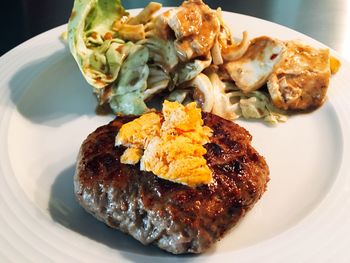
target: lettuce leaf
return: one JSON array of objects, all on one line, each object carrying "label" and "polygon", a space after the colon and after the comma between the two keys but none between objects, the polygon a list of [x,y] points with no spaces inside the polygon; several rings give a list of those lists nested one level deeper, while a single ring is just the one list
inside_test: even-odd
[{"label": "lettuce leaf", "polygon": [[118,113],[127,114],[139,115],[143,113],[148,110],[147,106],[144,102],[143,97],[141,93],[137,91],[133,92],[132,92],[122,95],[116,95],[110,98],[110,105],[114,112]]},{"label": "lettuce leaf", "polygon": [[110,105],[114,112],[118,113],[127,114],[141,114],[148,109],[144,101],[143,93],[147,87],[147,81],[149,73],[149,69],[147,62],[149,57],[149,53],[147,48],[139,45],[135,45],[130,49],[130,53],[129,55],[123,64],[120,71],[120,75],[116,82],[112,88],[112,94],[109,101]]},{"label": "lettuce leaf", "polygon": [[104,40],[105,33],[112,32],[111,28],[114,22],[126,13],[119,0],[75,0],[71,16],[68,23],[68,41],[70,50],[87,82],[95,88],[95,92],[105,87],[116,80],[121,65],[127,54],[126,53],[120,51],[119,47],[125,43],[122,39],[115,38]]},{"label": "lettuce leaf", "polygon": [[167,40],[160,38],[155,37],[151,37],[141,41],[139,43],[148,47],[150,53],[150,57],[156,65],[160,66],[164,71],[168,73],[173,70],[178,63],[179,62],[173,40]]},{"label": "lettuce leaf", "polygon": [[[143,92],[147,87],[147,80],[149,73],[147,62],[149,58],[149,53],[147,48],[130,42],[125,43],[124,41],[114,36],[118,35],[112,29],[113,24],[123,16],[127,14],[121,4],[121,0],[75,0],[71,17],[68,24],[68,39],[70,50],[87,82],[94,87],[94,91],[98,97],[104,97],[104,90],[108,90],[107,95],[107,100],[115,113],[126,114],[140,114],[147,110],[146,104],[144,103]],[[111,91],[104,88],[112,86]],[[105,37],[107,33],[109,37]]]},{"label": "lettuce leaf", "polygon": [[177,75],[177,84],[180,84],[186,81],[192,80],[193,79],[202,72],[205,68],[209,67],[212,61],[211,55],[204,59],[196,59],[192,61],[185,63],[181,64],[178,69],[176,73]]},{"label": "lettuce leaf", "polygon": [[286,113],[274,107],[269,99],[267,94],[261,91],[255,91],[248,94],[242,94],[239,104],[242,112],[242,116],[247,119],[257,119],[262,118],[268,123],[275,124],[279,122],[284,122],[288,119]]},{"label": "lettuce leaf", "polygon": [[131,92],[136,91],[140,91],[140,92],[144,91],[147,87],[147,81],[149,70],[147,63],[149,55],[148,49],[142,46],[135,46],[131,49],[129,55],[123,64],[120,71],[120,75],[114,88],[116,95],[122,95]]}]

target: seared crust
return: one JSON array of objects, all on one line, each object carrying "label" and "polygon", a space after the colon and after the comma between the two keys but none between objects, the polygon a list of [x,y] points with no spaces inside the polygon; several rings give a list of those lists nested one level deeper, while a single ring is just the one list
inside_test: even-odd
[{"label": "seared crust", "polygon": [[208,152],[205,156],[208,165],[213,171],[213,183],[194,188],[161,179],[151,173],[139,171],[139,165],[131,165],[121,164],[119,159],[125,148],[114,146],[115,137],[123,123],[131,121],[134,117],[119,117],[107,125],[101,127],[87,137],[82,146],[79,154],[74,182],[76,196],[78,201],[86,210],[111,227],[116,228],[131,235],[144,244],[154,243],[161,248],[173,253],[199,253],[205,250],[222,236],[249,210],[265,191],[269,173],[268,167],[265,161],[250,144],[252,137],[245,129],[231,122],[209,113],[203,113],[204,123],[214,131],[210,143],[204,145]]}]

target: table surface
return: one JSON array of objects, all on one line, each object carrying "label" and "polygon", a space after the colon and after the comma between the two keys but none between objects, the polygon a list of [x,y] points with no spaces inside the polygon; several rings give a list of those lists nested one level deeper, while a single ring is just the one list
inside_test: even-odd
[{"label": "table surface", "polygon": [[[338,52],[346,59],[350,61],[350,0],[251,0],[206,0],[205,2],[213,8],[221,7],[224,10],[248,15],[257,17],[283,25],[303,33],[327,45]],[[0,55],[2,55],[22,42],[40,33],[62,24],[66,23],[71,11],[74,0],[61,0],[57,1],[43,0],[12,0],[4,2],[0,11],[0,22],[2,25],[2,35],[0,43]],[[123,4],[127,9],[132,8],[144,7],[149,1],[145,0],[124,0]],[[165,6],[176,6],[183,1],[167,0],[159,1]]]}]

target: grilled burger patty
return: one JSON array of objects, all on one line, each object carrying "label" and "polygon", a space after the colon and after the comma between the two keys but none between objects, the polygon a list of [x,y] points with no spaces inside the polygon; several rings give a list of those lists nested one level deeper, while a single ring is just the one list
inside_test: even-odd
[{"label": "grilled burger patty", "polygon": [[120,163],[120,157],[126,148],[114,146],[115,138],[121,126],[135,118],[131,116],[119,117],[107,125],[101,127],[89,135],[82,145],[79,153],[74,181],[75,194],[78,201],[87,211],[109,226],[129,234],[144,244],[154,243],[162,249],[176,254],[185,253],[199,253],[204,251],[225,234],[254,204],[261,196],[265,190],[269,174],[269,170],[265,161],[250,144],[252,139],[251,135],[243,128],[236,124],[209,113],[201,113],[205,124],[213,130],[213,135],[210,139],[210,143],[204,145],[207,150],[205,158],[213,173],[213,183],[193,188],[161,179],[149,172],[139,171],[139,165],[128,165]]}]

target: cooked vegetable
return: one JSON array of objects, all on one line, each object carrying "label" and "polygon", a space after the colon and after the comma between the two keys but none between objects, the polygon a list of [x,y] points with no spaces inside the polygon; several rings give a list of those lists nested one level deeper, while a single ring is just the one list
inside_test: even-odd
[{"label": "cooked vegetable", "polygon": [[174,101],[181,103],[183,103],[185,101],[186,97],[190,95],[191,90],[187,89],[177,89],[173,91],[166,97],[167,100],[175,102]]},{"label": "cooked vegetable", "polygon": [[189,82],[188,86],[193,87],[193,98],[202,109],[203,111],[207,112],[211,112],[214,105],[214,98],[213,89],[210,81],[208,77],[202,73],[198,74],[194,79]]},{"label": "cooked vegetable", "polygon": [[153,63],[159,66],[167,73],[168,73],[174,70],[175,66],[178,64],[179,60],[177,56],[173,41],[155,37],[150,37],[143,41],[139,42],[139,44],[141,44],[145,46],[149,49],[150,57],[152,59]]},{"label": "cooked vegetable", "polygon": [[290,41],[286,43],[286,49],[284,53],[284,58],[268,79],[267,85],[269,93],[273,103],[277,108],[285,110],[311,110],[320,106],[324,103],[331,75],[329,50],[324,48],[315,48],[297,41]]},{"label": "cooked vegetable", "polygon": [[163,71],[163,70],[158,67],[154,65],[150,65],[150,71],[149,76],[147,82],[147,88],[144,92],[144,99],[147,100],[155,95],[159,93],[167,88],[170,80],[170,76]]},{"label": "cooked vegetable", "polygon": [[283,53],[285,46],[282,41],[263,36],[252,40],[247,50],[242,57],[236,60],[228,62],[224,66],[231,78],[239,88],[241,90],[246,93],[257,90],[265,84],[268,78],[274,70],[278,63],[282,58]]},{"label": "cooked vegetable", "polygon": [[129,19],[128,24],[133,25],[144,24],[148,22],[152,19],[153,14],[159,10],[162,6],[160,3],[152,2],[151,2],[136,16]]},{"label": "cooked vegetable", "polygon": [[233,93],[226,92],[225,85],[219,78],[219,77],[215,72],[211,72],[208,74],[212,85],[214,102],[212,112],[213,113],[219,116],[229,120],[234,120],[238,118],[242,115],[241,112],[239,105],[239,96],[238,99],[231,99],[233,96],[234,98]]},{"label": "cooked vegetable", "polygon": [[206,68],[210,66],[212,59],[211,61],[211,56],[209,56],[202,60],[198,59],[197,59],[191,62],[189,62],[180,66],[177,72],[178,76],[178,83],[180,84],[186,81],[192,80],[193,79],[198,75]]},{"label": "cooked vegetable", "polygon": [[287,120],[287,116],[273,106],[266,93],[258,91],[254,91],[246,96],[242,96],[239,102],[240,107],[244,118],[249,118],[254,119],[264,118],[265,121],[271,123],[285,122]]},{"label": "cooked vegetable", "polygon": [[120,76],[115,84],[112,89],[112,94],[111,98],[110,103],[111,108],[117,113],[132,114],[141,114],[148,108],[144,102],[143,93],[147,87],[147,80],[149,73],[149,69],[147,63],[149,55],[147,48],[142,46],[132,46],[134,47],[130,50],[130,54],[125,61],[121,68],[120,72]]},{"label": "cooked vegetable", "polygon": [[126,25],[122,25],[118,32],[118,35],[123,39],[132,41],[136,41],[140,40],[145,39],[145,32],[144,25],[140,24],[136,25],[134,25],[124,24]]},{"label": "cooked vegetable", "polygon": [[233,120],[238,118],[241,116],[247,119],[258,119],[263,118],[266,122],[274,124],[279,122],[283,122],[287,120],[287,117],[285,113],[275,108],[269,99],[267,94],[261,91],[257,91],[246,94],[238,90],[233,91],[227,89],[224,82],[221,81],[215,72],[209,72],[210,80],[212,84],[214,103],[212,111],[215,114],[229,120]]},{"label": "cooked vegetable", "polygon": [[[89,83],[94,87],[96,92],[116,80],[120,67],[127,53],[119,52],[119,46],[125,42],[117,38],[113,38],[113,34],[111,31],[112,24],[118,19],[126,13],[119,0],[75,0],[71,17],[68,24],[68,39],[70,50],[84,76]],[[105,40],[104,37],[108,33],[112,34],[112,39]]]},{"label": "cooked vegetable", "polygon": [[[130,16],[122,6],[120,0],[75,0],[71,17],[68,24],[68,39],[70,49],[82,73],[95,92],[101,104],[109,104],[111,109],[117,114],[140,114],[148,110],[146,102],[160,94],[164,98],[186,104],[194,100],[204,111],[208,111],[230,120],[240,118],[261,118],[268,122],[274,123],[286,120],[286,113],[277,109],[304,109],[308,107],[286,106],[294,96],[302,94],[310,94],[317,99],[317,82],[312,74],[306,78],[299,74],[306,82],[291,93],[284,83],[290,82],[288,87],[292,85],[297,74],[289,74],[307,66],[296,63],[289,69],[285,78],[279,73],[288,59],[286,49],[293,41],[282,41],[265,36],[250,40],[245,30],[241,40],[236,40],[222,18],[221,9],[213,10],[200,0],[186,0],[178,7],[154,16],[161,7],[159,3],[151,2],[135,16]],[[337,72],[341,63],[328,53],[324,59],[327,63],[327,70],[333,74]],[[328,86],[330,74],[326,74],[324,84],[319,87]],[[268,84],[269,93],[260,89]],[[310,58],[309,65],[318,58]],[[321,96],[324,101],[325,92]],[[283,90],[280,96],[280,86]]]},{"label": "cooked vegetable", "polygon": [[236,60],[240,58],[246,53],[248,48],[250,44],[249,37],[248,39],[248,34],[245,30],[243,33],[243,38],[240,43],[236,44],[226,45],[223,46],[222,51],[222,56],[225,61],[232,61]]}]

